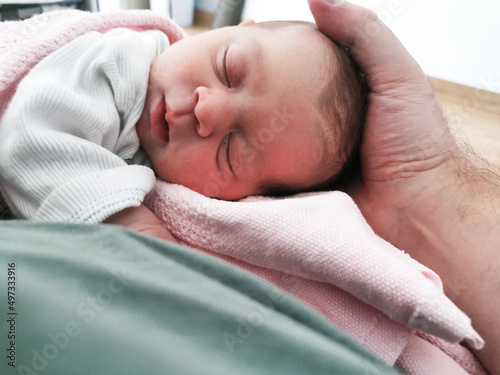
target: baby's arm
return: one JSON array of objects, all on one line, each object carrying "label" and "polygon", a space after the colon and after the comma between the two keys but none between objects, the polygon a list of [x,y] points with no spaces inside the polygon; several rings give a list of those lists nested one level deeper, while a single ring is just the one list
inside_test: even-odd
[{"label": "baby's arm", "polygon": [[141,232],[141,233],[177,243],[176,239],[173,236],[162,224],[160,220],[156,217],[154,213],[145,206],[141,204],[139,207],[133,207],[127,208],[107,218],[103,223],[118,225],[122,226],[135,231]]}]

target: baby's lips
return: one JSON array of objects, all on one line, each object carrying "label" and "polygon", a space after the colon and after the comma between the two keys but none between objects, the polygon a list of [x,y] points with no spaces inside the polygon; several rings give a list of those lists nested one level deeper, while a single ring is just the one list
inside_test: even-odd
[{"label": "baby's lips", "polygon": [[168,123],[172,122],[171,121],[170,117],[169,119],[171,112],[172,114],[172,111],[168,104],[166,102],[165,104],[165,121]]},{"label": "baby's lips", "polygon": [[167,106],[163,100],[161,100],[150,114],[151,124],[151,129],[154,135],[158,138],[165,142],[169,142],[169,126],[167,120]]}]

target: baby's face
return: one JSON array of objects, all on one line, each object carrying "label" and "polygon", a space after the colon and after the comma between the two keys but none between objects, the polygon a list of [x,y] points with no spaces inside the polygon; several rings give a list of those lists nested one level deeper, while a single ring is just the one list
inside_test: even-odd
[{"label": "baby's face", "polygon": [[[321,173],[325,146],[324,121],[316,108],[326,74],[319,46],[310,40],[310,33],[295,29],[275,30],[264,30],[258,27],[239,26],[216,30],[181,40],[170,47],[153,62],[150,73],[148,92],[143,113],[136,127],[141,143],[149,155],[159,177],[170,182],[180,184],[207,196],[230,200],[261,193],[268,185],[304,188],[322,182],[327,173]],[[297,50],[296,38],[304,38],[303,50]]]}]

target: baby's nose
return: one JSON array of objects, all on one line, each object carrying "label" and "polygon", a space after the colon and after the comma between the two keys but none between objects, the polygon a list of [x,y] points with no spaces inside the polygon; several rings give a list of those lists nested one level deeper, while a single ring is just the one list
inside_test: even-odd
[{"label": "baby's nose", "polygon": [[206,87],[198,87],[195,91],[195,104],[194,113],[198,123],[197,126],[197,131],[200,136],[207,137],[214,133],[219,132],[226,133],[234,122],[234,107],[231,101],[230,95],[222,90],[213,90]]}]

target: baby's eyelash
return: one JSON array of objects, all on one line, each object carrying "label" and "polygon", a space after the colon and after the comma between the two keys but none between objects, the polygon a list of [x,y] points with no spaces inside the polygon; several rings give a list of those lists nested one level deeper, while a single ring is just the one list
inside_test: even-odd
[{"label": "baby's eyelash", "polygon": [[223,60],[223,67],[226,81],[229,88],[231,88],[231,84],[230,84],[227,70],[227,66],[226,59],[229,47],[226,48]]},{"label": "baby's eyelash", "polygon": [[230,170],[231,170],[232,173],[234,173],[231,163],[230,158],[230,142],[232,133],[229,133],[227,140],[226,153],[227,162]]}]

